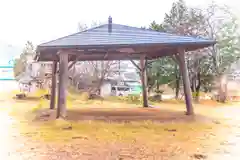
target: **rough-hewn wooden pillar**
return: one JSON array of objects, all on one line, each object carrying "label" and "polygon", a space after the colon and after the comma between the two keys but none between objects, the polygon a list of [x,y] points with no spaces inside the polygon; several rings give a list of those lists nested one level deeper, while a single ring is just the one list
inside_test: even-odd
[{"label": "rough-hewn wooden pillar", "polygon": [[57,61],[53,61],[52,70],[52,74],[51,89],[51,96],[50,105],[50,109],[54,109],[55,107],[56,92],[56,77],[57,65]]},{"label": "rough-hewn wooden pillar", "polygon": [[61,118],[59,117],[65,118],[66,116],[66,102],[67,90],[68,72],[68,53],[64,52],[58,52],[59,60],[59,78],[58,91],[58,95],[57,114],[57,118]]},{"label": "rough-hewn wooden pillar", "polygon": [[146,63],[145,56],[141,56],[140,61],[140,69],[141,75],[142,89],[143,105],[143,107],[148,107],[148,103],[147,88],[147,75],[146,70],[147,66],[146,68]]},{"label": "rough-hewn wooden pillar", "polygon": [[183,82],[184,91],[185,97],[186,107],[187,111],[186,114],[189,115],[193,115],[194,113],[194,111],[192,101],[192,95],[190,86],[190,82],[189,77],[187,65],[185,61],[185,50],[182,48],[181,48],[177,51],[179,52],[178,55],[179,66],[182,74]]}]

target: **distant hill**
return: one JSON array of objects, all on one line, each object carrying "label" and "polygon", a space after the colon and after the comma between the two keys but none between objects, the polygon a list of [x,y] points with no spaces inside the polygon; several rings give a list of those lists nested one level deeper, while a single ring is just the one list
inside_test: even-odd
[{"label": "distant hill", "polygon": [[9,61],[12,60],[17,57],[21,54],[22,48],[14,46],[4,43],[0,42],[0,56],[1,54],[0,62],[0,66],[7,66],[9,65]]}]

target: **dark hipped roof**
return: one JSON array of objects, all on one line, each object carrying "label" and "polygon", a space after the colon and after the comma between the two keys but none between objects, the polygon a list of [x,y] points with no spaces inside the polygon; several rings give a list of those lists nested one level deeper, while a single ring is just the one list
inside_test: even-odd
[{"label": "dark hipped roof", "polygon": [[[144,52],[144,54],[148,54],[151,50],[154,46],[155,50],[154,57],[151,57],[149,53],[150,58],[155,58],[159,57],[164,54],[172,54],[177,52],[177,48],[181,46],[185,47],[187,51],[193,50],[213,45],[215,41],[198,37],[182,36],[161,32],[154,31],[152,30],[133,27],[117,24],[111,24],[111,31],[109,31],[109,24],[105,24],[82,32],[80,32],[70,35],[54,40],[41,44],[37,48],[38,56],[39,54],[38,60],[51,60],[58,50],[65,49],[81,49],[86,55],[92,53],[91,51],[95,49],[94,53],[98,53],[96,49],[101,48],[101,51],[106,50],[110,53],[118,53],[116,49],[129,47],[128,48],[140,49],[137,52]],[[92,60],[86,57],[82,60]],[[121,59],[120,57],[112,59]],[[118,54],[123,54],[122,52]],[[138,56],[134,58],[138,58]]]}]

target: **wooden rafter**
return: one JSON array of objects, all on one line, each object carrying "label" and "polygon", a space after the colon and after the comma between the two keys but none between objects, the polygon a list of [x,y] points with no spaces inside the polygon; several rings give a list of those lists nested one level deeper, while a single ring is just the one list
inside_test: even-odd
[{"label": "wooden rafter", "polygon": [[[82,55],[79,56],[73,61],[68,65],[68,70],[70,70],[79,60],[81,56]],[[59,73],[59,70],[56,72]]]}]

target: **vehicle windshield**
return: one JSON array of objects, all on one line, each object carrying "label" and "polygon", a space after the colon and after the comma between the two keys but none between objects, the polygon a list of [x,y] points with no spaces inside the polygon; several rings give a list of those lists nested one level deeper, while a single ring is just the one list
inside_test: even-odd
[{"label": "vehicle windshield", "polygon": [[120,91],[129,91],[131,89],[127,87],[117,87],[117,90]]}]

